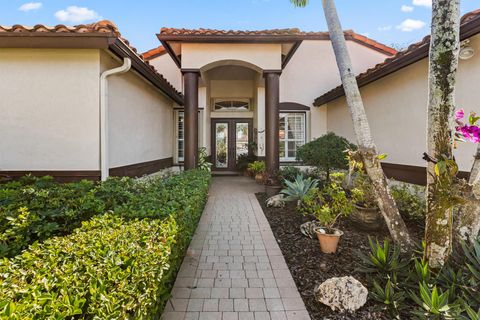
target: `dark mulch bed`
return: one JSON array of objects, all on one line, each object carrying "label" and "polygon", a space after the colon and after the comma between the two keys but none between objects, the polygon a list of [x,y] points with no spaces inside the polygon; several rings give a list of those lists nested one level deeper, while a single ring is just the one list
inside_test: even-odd
[{"label": "dark mulch bed", "polygon": [[[289,203],[283,208],[267,208],[265,202],[267,198],[264,193],[258,193],[257,197],[269,222],[273,232],[277,240],[308,311],[312,319],[329,319],[333,320],[342,319],[389,319],[388,315],[378,311],[375,307],[375,303],[370,301],[353,315],[332,312],[330,308],[316,301],[314,297],[314,287],[332,277],[353,276],[368,288],[364,274],[356,272],[357,251],[360,250],[366,253],[369,251],[368,236],[375,236],[379,239],[389,238],[388,229],[384,228],[374,234],[355,229],[348,221],[340,221],[338,227],[345,232],[340,241],[339,248],[335,254],[325,254],[321,253],[317,239],[310,239],[301,234],[299,227],[302,223],[312,220],[296,212],[294,204]],[[414,238],[420,239],[423,231],[418,227],[418,223],[406,223]]]}]

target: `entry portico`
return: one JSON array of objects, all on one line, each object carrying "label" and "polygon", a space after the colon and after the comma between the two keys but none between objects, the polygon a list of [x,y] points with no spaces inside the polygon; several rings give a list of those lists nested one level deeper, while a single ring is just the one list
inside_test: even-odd
[{"label": "entry portico", "polygon": [[235,171],[235,160],[242,153],[253,152],[266,159],[267,173],[274,176],[279,169],[280,158],[279,141],[279,124],[280,78],[282,70],[301,41],[286,30],[268,31],[268,35],[259,32],[240,34],[233,32],[211,34],[199,31],[168,29],[164,28],[157,36],[183,74],[183,89],[185,97],[184,116],[184,169],[194,168],[197,164],[199,106],[213,106],[213,108],[204,107],[203,113],[206,118],[203,124],[211,126],[211,130],[205,130],[206,134],[203,142],[212,158],[215,171]]}]

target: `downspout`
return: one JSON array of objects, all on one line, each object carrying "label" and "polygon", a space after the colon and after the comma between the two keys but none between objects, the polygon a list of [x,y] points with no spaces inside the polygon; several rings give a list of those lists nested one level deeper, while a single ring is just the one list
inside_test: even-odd
[{"label": "downspout", "polygon": [[124,62],[122,66],[108,70],[104,71],[101,75],[100,80],[100,155],[101,177],[101,181],[105,181],[109,176],[109,165],[108,150],[109,146],[108,141],[108,88],[107,77],[116,74],[120,74],[125,73],[129,71],[131,67],[131,58],[124,58]]}]

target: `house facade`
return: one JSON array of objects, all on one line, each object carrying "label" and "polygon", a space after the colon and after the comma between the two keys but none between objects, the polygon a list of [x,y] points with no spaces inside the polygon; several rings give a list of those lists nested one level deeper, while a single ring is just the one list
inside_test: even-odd
[{"label": "house facade", "polygon": [[[103,21],[95,24],[71,27],[59,26],[50,28],[40,25],[30,28],[18,26],[0,28],[0,130],[3,138],[0,144],[0,175],[9,178],[31,173],[39,175],[49,174],[65,180],[82,178],[99,179],[111,175],[138,176],[170,167],[194,168],[197,163],[197,149],[204,146],[216,173],[234,173],[238,156],[252,151],[267,162],[267,171],[274,172],[283,164],[297,164],[296,151],[299,146],[330,131],[346,137],[355,143],[349,114],[342,93],[339,76],[328,32],[302,32],[297,29],[246,31],[194,30],[163,28],[157,36],[161,43],[159,47],[140,54],[123,39],[113,23]],[[424,164],[421,159],[426,142],[426,101],[428,38],[402,52],[347,30],[345,36],[355,72],[358,76],[373,134],[380,151],[389,154],[385,166],[388,176],[420,184]],[[462,19],[462,37],[477,54],[460,62],[457,99],[466,110],[480,110],[475,103],[480,97],[476,84],[479,80],[480,62],[479,55],[480,12],[473,12]],[[457,158],[463,171],[468,171],[474,155],[473,146],[462,146]]]}]

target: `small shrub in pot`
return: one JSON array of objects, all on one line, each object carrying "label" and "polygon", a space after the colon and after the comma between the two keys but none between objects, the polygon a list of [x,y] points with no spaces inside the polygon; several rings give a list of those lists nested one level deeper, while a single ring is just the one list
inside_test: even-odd
[{"label": "small shrub in pot", "polygon": [[254,174],[256,182],[258,183],[262,183],[264,178],[264,174],[266,169],[266,165],[264,161],[253,161],[255,162],[249,164],[248,167],[249,170]]},{"label": "small shrub in pot", "polygon": [[331,181],[322,190],[312,189],[304,199],[299,209],[300,212],[307,215],[313,215],[316,219],[318,226],[315,230],[319,241],[322,252],[327,253],[335,253],[338,245],[339,240],[343,233],[340,229],[333,228],[340,217],[349,215],[354,209],[352,201],[348,197],[342,186],[345,174],[337,172],[331,175]]}]

